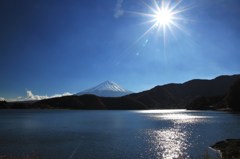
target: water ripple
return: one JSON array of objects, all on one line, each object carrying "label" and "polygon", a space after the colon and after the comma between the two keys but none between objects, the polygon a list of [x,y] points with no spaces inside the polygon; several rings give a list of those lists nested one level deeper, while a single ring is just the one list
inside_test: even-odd
[{"label": "water ripple", "polygon": [[184,158],[189,158],[189,157],[185,151],[188,147],[187,140],[186,141],[187,133],[185,132],[181,132],[180,129],[176,128],[171,128],[173,129],[157,130],[153,130],[147,131],[147,135],[151,136],[150,137],[150,141],[149,141],[153,146],[152,150],[150,151],[154,151],[156,154],[157,158],[171,159]]}]

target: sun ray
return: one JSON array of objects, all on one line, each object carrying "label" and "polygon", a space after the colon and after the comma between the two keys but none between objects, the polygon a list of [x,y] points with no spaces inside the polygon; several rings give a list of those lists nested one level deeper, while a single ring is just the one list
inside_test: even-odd
[{"label": "sun ray", "polygon": [[144,24],[148,24],[151,23],[151,25],[149,29],[140,36],[137,41],[145,36],[150,32],[156,29],[158,32],[160,31],[163,37],[163,42],[165,46],[166,43],[166,39],[168,30],[175,38],[173,27],[185,33],[187,33],[183,27],[179,22],[186,21],[186,19],[180,15],[189,9],[185,7],[178,7],[181,5],[182,1],[183,0],[179,0],[174,3],[172,1],[168,0],[153,0],[152,2],[152,6],[143,1],[143,3],[149,10],[151,12],[133,12],[136,14],[149,18],[149,20],[145,21]]},{"label": "sun ray", "polygon": [[143,37],[153,30],[156,26],[154,25],[152,25],[149,29],[140,36],[136,41],[136,42],[140,41]]}]

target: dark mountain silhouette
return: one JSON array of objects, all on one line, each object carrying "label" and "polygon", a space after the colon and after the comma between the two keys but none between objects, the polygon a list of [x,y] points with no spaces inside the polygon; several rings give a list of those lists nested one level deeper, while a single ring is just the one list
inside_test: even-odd
[{"label": "dark mountain silhouette", "polygon": [[85,95],[79,96],[76,95],[72,96],[67,96],[48,99],[43,100],[35,102],[36,103],[22,102],[0,102],[0,108],[5,109],[35,109],[39,108],[44,109],[74,109],[93,110],[126,110],[130,109],[131,110],[137,110],[146,109],[147,107],[141,103],[130,98],[126,97],[100,97],[93,95]]},{"label": "dark mountain silhouette", "polygon": [[147,105],[149,109],[153,109],[153,108],[157,109],[184,108],[194,101],[200,97],[218,97],[226,95],[230,87],[236,80],[240,78],[240,75],[234,75],[232,76],[220,76],[212,80],[199,80],[201,79],[193,80],[189,81],[182,84],[169,84],[161,86],[158,86],[150,90],[139,93],[137,93],[129,95],[129,97],[134,99],[140,102],[145,105]]},{"label": "dark mountain silhouette", "polygon": [[199,97],[194,100],[189,104],[187,105],[186,109],[199,110],[212,110],[221,109],[225,109],[227,108],[227,104],[225,98],[225,96],[213,96],[205,97],[207,96],[202,96],[200,97]]},{"label": "dark mountain silhouette", "polygon": [[221,96],[203,96],[196,99],[191,102],[187,107],[187,109],[201,110],[212,109],[226,109],[236,111],[240,111],[240,106],[239,108],[240,102],[240,78],[238,78],[230,87],[227,92],[227,93]]},{"label": "dark mountain silhouette", "polygon": [[[239,102],[238,91],[235,90],[235,88],[240,88],[238,83],[234,85],[233,84],[236,80],[240,78],[240,75],[233,75],[231,76],[221,76],[216,78],[212,80],[193,80],[186,82],[182,84],[169,84],[155,87],[149,90],[138,93],[136,93],[121,97],[100,97],[93,95],[85,95],[79,96],[75,95],[49,99],[38,101],[34,103],[0,103],[0,108],[57,108],[64,109],[62,108],[71,109],[137,109],[181,109],[185,108],[190,109],[214,109],[219,108],[226,107],[226,96],[228,93],[228,99],[234,103],[238,103]],[[231,88],[231,91],[227,91]],[[232,100],[232,96],[234,100]]]},{"label": "dark mountain silhouette", "polygon": [[126,97],[100,97],[93,95],[84,95],[80,96],[68,96],[43,100],[35,103],[32,105],[35,107],[45,108],[43,107],[50,108],[58,108],[63,109],[61,108],[78,109],[95,109],[100,110],[109,109],[113,110],[136,109],[146,109],[146,106],[130,98]]},{"label": "dark mountain silhouette", "polygon": [[227,106],[233,110],[238,111],[240,111],[240,79],[238,79],[231,87],[226,97],[227,105]]}]

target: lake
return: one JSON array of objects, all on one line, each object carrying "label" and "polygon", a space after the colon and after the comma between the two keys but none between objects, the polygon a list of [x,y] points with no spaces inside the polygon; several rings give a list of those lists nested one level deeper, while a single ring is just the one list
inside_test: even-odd
[{"label": "lake", "polygon": [[225,112],[211,111],[164,110],[128,111],[92,111],[70,110],[0,110],[0,155],[15,156],[22,156],[31,155],[46,159],[51,159],[55,158],[62,159],[89,159],[109,158],[120,159],[124,158],[129,159],[137,159],[146,158],[157,159],[162,158],[166,159],[179,158],[203,158],[203,155],[208,151],[208,147],[218,141],[228,138],[240,138],[240,115]]}]

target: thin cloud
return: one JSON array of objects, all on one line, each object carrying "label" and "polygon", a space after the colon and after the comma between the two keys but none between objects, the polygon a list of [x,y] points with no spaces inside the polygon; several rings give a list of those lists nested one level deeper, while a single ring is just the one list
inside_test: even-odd
[{"label": "thin cloud", "polygon": [[66,96],[74,95],[68,92],[66,92],[62,94],[57,94],[50,97],[51,98],[59,97]]},{"label": "thin cloud", "polygon": [[115,8],[115,12],[114,17],[117,18],[122,17],[120,16],[124,15],[124,11],[122,7],[124,0],[117,0],[117,2]]},{"label": "thin cloud", "polygon": [[0,96],[0,101],[5,101],[5,98],[1,97]]},{"label": "thin cloud", "polygon": [[36,95],[35,95],[31,92],[33,91],[27,90],[27,96],[26,100],[39,100],[52,98],[66,96],[73,95],[71,93],[67,92],[66,92],[62,94],[57,94],[50,96],[44,95],[46,96]]},{"label": "thin cloud", "polygon": [[[26,93],[26,97],[18,97],[14,99],[10,99],[6,101],[12,101],[10,102],[17,101],[25,101],[36,100],[40,100],[52,98],[66,96],[72,95],[71,93],[67,92],[66,92],[62,94],[56,94],[51,96],[43,95],[38,95],[32,94],[34,93],[30,90],[27,90]],[[1,102],[1,99],[5,99],[4,98],[0,98],[0,100]]]}]

